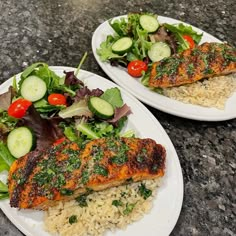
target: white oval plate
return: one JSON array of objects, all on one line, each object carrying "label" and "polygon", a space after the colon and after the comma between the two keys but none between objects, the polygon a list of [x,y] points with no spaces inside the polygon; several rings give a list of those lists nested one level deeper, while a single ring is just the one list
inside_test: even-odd
[{"label": "white oval plate", "polygon": [[[181,117],[197,120],[212,121],[218,121],[227,120],[231,119],[236,118],[236,111],[235,107],[236,101],[236,92],[228,99],[224,110],[220,110],[215,108],[209,108],[196,105],[186,104],[167,97],[159,94],[150,90],[146,87],[141,84],[140,79],[135,79],[128,74],[125,68],[111,66],[110,63],[102,62],[96,52],[96,49],[100,47],[101,42],[105,40],[107,35],[114,34],[114,32],[107,21],[99,26],[95,31],[92,38],[92,47],[93,53],[99,65],[110,78],[119,85],[124,88],[130,93],[143,102],[155,108],[167,113]],[[209,34],[197,28],[192,26],[194,30],[200,33],[204,33],[202,39],[200,43],[207,42],[221,42],[221,41]],[[166,17],[158,16],[158,21],[161,23],[165,23],[174,24],[183,22],[170,18]],[[125,16],[118,16],[117,19],[121,17],[127,17]]]},{"label": "white oval plate", "polygon": [[[120,88],[124,102],[131,107],[132,113],[129,117],[127,127],[135,130],[138,137],[145,138],[151,138],[166,147],[167,152],[166,173],[163,178],[163,182],[161,186],[158,190],[157,195],[154,201],[153,207],[150,213],[145,215],[141,220],[128,226],[126,230],[118,230],[114,232],[109,232],[105,235],[119,235],[126,236],[135,235],[139,236],[147,234],[150,236],[154,235],[165,236],[169,235],[177,222],[181,209],[183,197],[183,178],[179,160],[174,147],[166,132],[157,120],[143,104],[124,90]],[[49,235],[43,228],[43,213],[39,211],[27,210],[18,210],[9,206],[9,200],[0,201],[0,206],[3,211],[16,227],[28,236],[44,236]],[[79,76],[89,88],[95,88],[99,87],[103,90],[113,87],[119,87],[115,84],[99,76],[89,72],[81,70]],[[63,75],[63,71],[71,71],[76,69],[68,67],[49,67],[57,74],[61,76]],[[12,83],[12,79],[10,79],[0,86],[0,93],[5,92]],[[5,174],[0,174],[0,180],[6,178]]]}]

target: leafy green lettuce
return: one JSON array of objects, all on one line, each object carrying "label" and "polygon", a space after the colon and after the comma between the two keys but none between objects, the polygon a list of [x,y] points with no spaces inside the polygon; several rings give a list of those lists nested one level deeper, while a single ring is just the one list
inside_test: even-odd
[{"label": "leafy green lettuce", "polygon": [[[140,19],[141,14],[135,13],[129,13],[128,16],[128,20],[124,18],[117,19],[113,20],[109,20],[109,23],[115,32],[115,35],[108,35],[105,41],[100,44],[100,48],[97,49],[97,53],[102,61],[109,61],[114,60],[125,65],[126,66],[129,62],[137,59],[142,60],[147,56],[147,52],[150,48],[152,44],[149,39],[149,35],[147,31],[143,30],[139,22],[139,17]],[[133,41],[133,45],[130,52],[126,53],[122,56],[112,52],[112,46],[116,41],[125,36],[131,37]]]},{"label": "leafy green lettuce", "polygon": [[183,35],[187,35],[191,36],[196,44],[200,44],[199,43],[201,40],[203,34],[200,34],[195,31],[191,26],[185,25],[182,23],[181,23],[177,25],[173,25],[165,23],[164,26],[166,29],[174,34],[176,38],[179,43],[178,48],[178,52],[184,51],[185,50],[189,48],[189,47],[188,43],[184,40]]}]

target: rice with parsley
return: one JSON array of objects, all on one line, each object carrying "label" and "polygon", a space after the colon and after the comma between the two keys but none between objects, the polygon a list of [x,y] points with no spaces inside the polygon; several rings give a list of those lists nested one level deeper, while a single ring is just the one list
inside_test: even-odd
[{"label": "rice with parsley", "polygon": [[187,103],[209,107],[214,107],[220,109],[224,109],[227,100],[236,90],[236,73],[226,76],[222,76],[206,79],[202,81],[198,81],[194,83],[180,86],[176,87],[168,88],[163,89],[163,94],[168,97],[182,102]]},{"label": "rice with parsley", "polygon": [[107,230],[124,229],[131,223],[141,219],[145,213],[149,212],[152,206],[152,201],[155,196],[157,188],[161,180],[157,179],[155,180],[148,180],[112,188],[102,191],[90,193],[86,198],[80,198],[76,200],[72,200],[67,202],[60,202],[58,205],[51,208],[46,212],[44,223],[45,223],[45,228],[49,233],[56,234],[63,236],[80,236],[91,235],[95,236],[104,234]]}]

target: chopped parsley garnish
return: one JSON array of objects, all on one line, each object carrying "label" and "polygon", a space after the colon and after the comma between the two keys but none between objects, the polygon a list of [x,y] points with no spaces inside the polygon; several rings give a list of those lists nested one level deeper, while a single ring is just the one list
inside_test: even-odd
[{"label": "chopped parsley garnish", "polygon": [[78,222],[77,217],[76,215],[73,215],[69,217],[69,222],[70,224],[74,224],[74,223]]},{"label": "chopped parsley garnish", "polygon": [[115,207],[122,206],[123,206],[123,204],[121,200],[113,200],[112,203],[112,205],[117,206]]},{"label": "chopped parsley garnish", "polygon": [[126,207],[123,212],[124,215],[126,215],[130,214],[133,210],[135,206],[137,203],[131,204],[133,203],[128,203],[127,202]]},{"label": "chopped parsley garnish", "polygon": [[95,165],[94,168],[94,173],[97,174],[105,176],[108,176],[108,170],[102,166],[100,165]]},{"label": "chopped parsley garnish", "polygon": [[82,180],[81,180],[83,184],[86,184],[88,182],[89,178],[89,171],[88,170],[84,170],[82,173]]},{"label": "chopped parsley garnish", "polygon": [[191,63],[188,65],[187,72],[189,75],[192,75],[194,71],[194,65],[195,64]]},{"label": "chopped parsley garnish", "polygon": [[140,196],[142,196],[145,200],[152,195],[152,191],[151,190],[146,188],[145,184],[141,183],[141,185],[139,187],[138,194],[139,192]]},{"label": "chopped parsley garnish", "polygon": [[103,157],[104,154],[102,148],[98,146],[93,146],[92,149],[92,156],[95,162],[96,161],[100,161]]},{"label": "chopped parsley garnish", "polygon": [[147,149],[143,148],[142,148],[141,152],[138,154],[136,158],[137,162],[142,163],[143,163],[143,162],[147,157]]},{"label": "chopped parsley garnish", "polygon": [[74,199],[79,203],[77,204],[81,207],[87,207],[88,206],[87,202],[87,198],[88,194],[83,194]]},{"label": "chopped parsley garnish", "polygon": [[69,196],[73,194],[75,192],[72,190],[68,189],[64,188],[66,189],[61,189],[60,192],[62,195],[66,195]]},{"label": "chopped parsley garnish", "polygon": [[168,58],[164,58],[162,61],[156,68],[157,75],[156,78],[157,79],[165,75],[170,76],[174,75],[177,71],[178,68],[183,61],[183,59],[182,58],[174,57],[166,57]]},{"label": "chopped parsley garnish", "polygon": [[126,163],[128,161],[128,157],[126,156],[119,155],[115,156],[111,158],[111,162],[118,165],[122,165]]}]

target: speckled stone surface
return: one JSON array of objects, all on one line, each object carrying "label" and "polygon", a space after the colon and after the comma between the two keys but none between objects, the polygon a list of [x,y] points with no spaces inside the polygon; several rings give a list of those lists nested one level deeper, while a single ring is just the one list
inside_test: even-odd
[{"label": "speckled stone surface", "polygon": [[[19,1],[15,0],[0,1],[0,79],[1,83],[13,75],[23,70],[24,67],[38,61],[44,61],[51,65],[63,65],[76,67],[85,51],[89,51],[89,56],[82,69],[91,71],[107,78],[105,74],[97,64],[91,52],[91,42],[92,34],[98,25],[111,17],[128,13],[128,12],[149,11],[162,15],[178,19],[192,24],[215,36],[236,46],[236,4],[234,0],[203,0],[181,1],[175,0],[165,1],[161,0],[145,1],[139,0],[133,1],[121,0],[117,1],[105,0],[90,0],[84,1],[78,0],[56,1],[40,0],[42,1],[30,0]],[[229,236],[236,235],[236,177],[235,173],[236,167],[236,119],[228,121],[212,123],[187,120],[163,113],[153,108],[148,107],[166,130],[170,137],[177,151],[182,168],[184,179],[184,198],[182,210],[178,221],[171,235],[176,236],[204,235]],[[19,236],[24,235],[0,212],[0,235]]]}]

